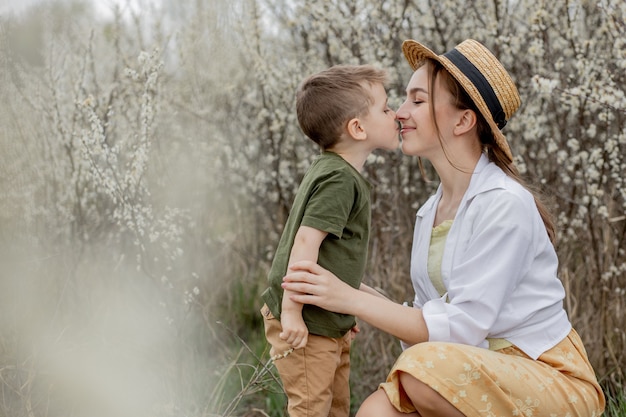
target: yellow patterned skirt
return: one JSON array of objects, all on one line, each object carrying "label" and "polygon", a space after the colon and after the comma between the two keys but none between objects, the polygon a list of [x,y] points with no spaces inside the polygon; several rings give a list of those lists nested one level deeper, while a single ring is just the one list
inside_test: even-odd
[{"label": "yellow patterned skirt", "polygon": [[513,345],[496,351],[464,345],[439,342],[428,342],[415,345],[404,351],[396,362],[385,383],[380,385],[396,409],[407,414],[416,411],[399,383],[399,372],[405,372],[430,386],[451,403],[467,417],[481,416],[500,417],[518,416],[523,417],[599,417],[605,408],[605,399],[578,334],[573,329],[563,341],[534,361]]}]

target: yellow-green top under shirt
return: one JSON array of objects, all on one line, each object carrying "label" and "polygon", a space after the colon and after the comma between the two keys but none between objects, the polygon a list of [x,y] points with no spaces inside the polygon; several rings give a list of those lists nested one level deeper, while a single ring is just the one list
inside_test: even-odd
[{"label": "yellow-green top under shirt", "polygon": [[[446,238],[454,220],[446,220],[437,226],[433,227],[429,249],[428,262],[428,274],[434,287],[438,292],[442,297],[447,291],[442,279],[441,270],[442,258],[444,250]],[[505,339],[497,339],[487,338],[490,350],[498,350],[512,345]]]}]

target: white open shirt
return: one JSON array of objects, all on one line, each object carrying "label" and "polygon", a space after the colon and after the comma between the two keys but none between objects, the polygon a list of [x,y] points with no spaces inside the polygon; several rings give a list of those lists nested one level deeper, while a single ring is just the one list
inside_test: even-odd
[{"label": "white open shirt", "polygon": [[447,293],[441,298],[428,278],[427,267],[428,251],[436,209],[441,196],[441,187],[417,212],[411,260],[411,277],[415,292],[414,306],[422,309],[429,333],[429,340],[460,343],[488,348],[487,338],[505,338],[534,359],[566,337],[572,328],[563,306],[564,288],[557,276],[558,259],[536,206],[532,194],[482,155],[476,167],[469,186],[462,200],[447,238],[442,259],[442,277]]}]

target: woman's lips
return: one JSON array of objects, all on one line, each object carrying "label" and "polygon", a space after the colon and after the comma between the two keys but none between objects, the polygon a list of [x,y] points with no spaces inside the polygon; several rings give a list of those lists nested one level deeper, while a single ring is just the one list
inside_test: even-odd
[{"label": "woman's lips", "polygon": [[400,131],[402,135],[403,134],[407,132],[415,130],[415,128],[410,126],[402,126]]}]

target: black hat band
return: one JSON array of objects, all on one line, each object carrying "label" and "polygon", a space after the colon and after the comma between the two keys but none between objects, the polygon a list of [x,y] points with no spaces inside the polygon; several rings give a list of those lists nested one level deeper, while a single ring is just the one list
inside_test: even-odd
[{"label": "black hat band", "polygon": [[500,130],[507,124],[506,116],[498,99],[492,87],[482,73],[460,52],[456,49],[453,49],[443,55],[457,67],[475,86],[483,98],[496,124]]}]

